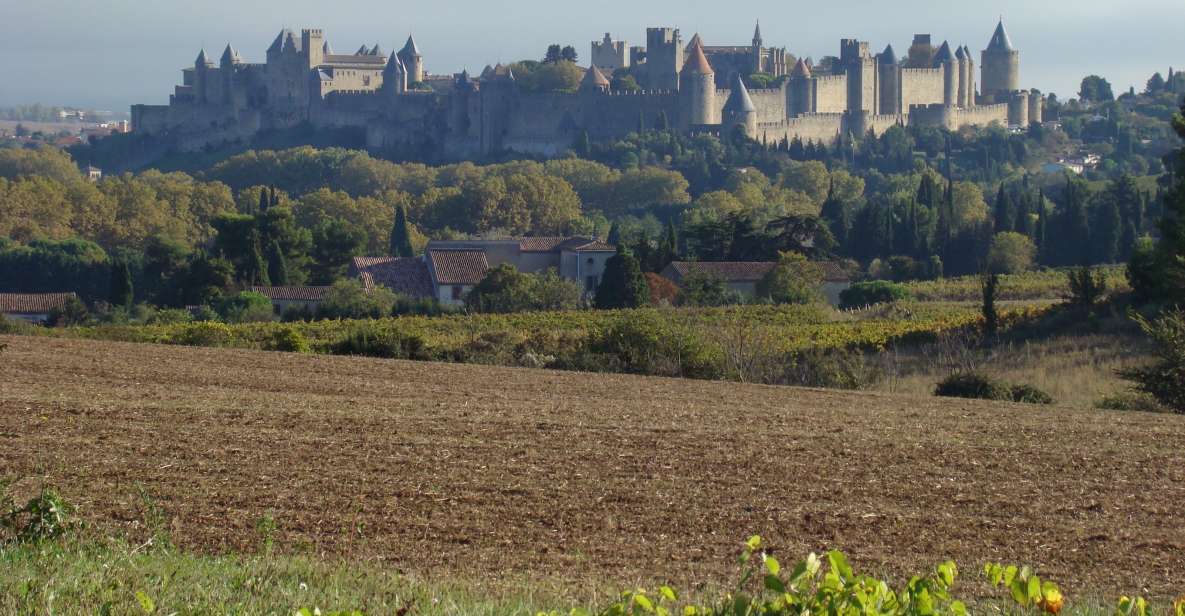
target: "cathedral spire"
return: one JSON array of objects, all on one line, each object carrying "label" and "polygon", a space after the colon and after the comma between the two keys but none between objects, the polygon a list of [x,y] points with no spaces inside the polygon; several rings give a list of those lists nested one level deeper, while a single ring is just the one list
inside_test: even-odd
[{"label": "cathedral spire", "polygon": [[760,22],[761,21],[757,20],[753,40],[753,47],[763,47],[763,39],[760,26]]}]

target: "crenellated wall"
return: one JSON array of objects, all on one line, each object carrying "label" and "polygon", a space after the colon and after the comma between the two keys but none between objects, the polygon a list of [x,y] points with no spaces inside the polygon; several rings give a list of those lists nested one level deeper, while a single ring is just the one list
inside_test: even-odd
[{"label": "crenellated wall", "polygon": [[901,72],[901,110],[907,110],[916,105],[943,104],[945,95],[945,80],[942,68],[925,69],[903,68]]}]

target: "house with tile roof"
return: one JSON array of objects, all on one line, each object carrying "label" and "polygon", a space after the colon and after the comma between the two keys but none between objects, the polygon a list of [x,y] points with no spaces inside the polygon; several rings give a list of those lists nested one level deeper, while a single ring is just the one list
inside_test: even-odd
[{"label": "house with tile roof", "polygon": [[[660,274],[682,288],[686,278],[693,276],[707,277],[723,282],[728,289],[737,293],[746,298],[754,298],[757,294],[757,288],[762,279],[777,266],[777,262],[672,262]],[[822,294],[832,306],[838,306],[840,302],[840,293],[851,286],[851,277],[843,263],[832,261],[815,262],[822,268],[823,276]]]},{"label": "house with tile roof", "polygon": [[252,286],[249,291],[261,294],[269,299],[272,303],[275,313],[279,315],[290,309],[295,309],[307,311],[315,311],[325,297],[330,287],[326,286]]},{"label": "house with tile roof", "polygon": [[354,257],[349,275],[359,278],[365,288],[384,286],[399,294],[411,297],[431,297],[447,305],[461,305],[467,293],[483,279],[489,269],[508,263],[523,273],[538,273],[554,268],[561,277],[581,285],[591,295],[599,285],[607,260],[616,254],[616,248],[596,239],[580,237],[531,237],[493,240],[446,240],[429,242],[423,256],[408,258],[380,257]]},{"label": "house with tile roof", "polygon": [[70,300],[78,298],[75,293],[0,293],[0,313],[9,318],[37,324],[46,323],[53,312],[64,307]]}]

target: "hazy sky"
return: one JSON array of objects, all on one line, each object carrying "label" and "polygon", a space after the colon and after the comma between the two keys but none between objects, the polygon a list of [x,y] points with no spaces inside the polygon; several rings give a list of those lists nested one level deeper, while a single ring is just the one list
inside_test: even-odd
[{"label": "hazy sky", "polygon": [[786,46],[791,53],[816,57],[838,53],[838,39],[851,36],[869,41],[877,52],[890,42],[903,55],[914,33],[932,33],[935,39],[967,44],[979,57],[1001,13],[1022,59],[1022,85],[1069,97],[1084,74],[1099,73],[1110,79],[1118,92],[1133,84],[1140,88],[1151,73],[1173,65],[1185,67],[1185,47],[1179,34],[1185,13],[1181,0],[1009,0],[990,2],[939,0],[841,0],[803,1],[606,0],[561,2],[536,0],[286,0],[0,0],[0,106],[36,102],[124,110],[131,102],[165,103],[184,66],[190,66],[203,46],[215,61],[228,41],[250,62],[263,62],[265,49],[281,28],[322,27],[337,53],[351,53],[361,45],[379,43],[386,49],[401,47],[409,32],[414,32],[430,73],[478,72],[485,64],[540,57],[549,42],[573,44],[586,61],[590,42],[608,32],[633,44],[643,44],[646,26],[680,27],[686,42],[697,31],[710,44],[747,44],[759,17],[767,46]]}]

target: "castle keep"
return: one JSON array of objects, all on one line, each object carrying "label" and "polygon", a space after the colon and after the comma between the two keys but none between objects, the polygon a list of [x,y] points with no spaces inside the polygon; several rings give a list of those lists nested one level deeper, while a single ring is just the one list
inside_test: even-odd
[{"label": "castle keep", "polygon": [[[1043,96],[1019,88],[1020,57],[1001,22],[980,55],[979,82],[973,52],[966,46],[932,45],[930,35],[917,35],[906,57],[899,58],[891,45],[874,55],[865,41],[842,39],[839,56],[821,67],[793,57],[783,48],[765,48],[759,25],[750,46],[706,46],[698,34],[685,44],[677,28],[648,28],[645,48],[631,47],[608,36],[592,44],[591,63],[577,92],[528,92],[520,88],[509,66],[487,67],[476,79],[467,72],[445,76],[428,74],[421,51],[411,36],[401,50],[388,54],[378,45],[361,47],[352,54],[336,54],[320,30],[281,31],[267,51],[265,63],[247,63],[229,44],[216,65],[202,50],[165,106],[133,105],[134,131],[161,139],[183,151],[250,139],[258,132],[306,124],[318,128],[352,128],[364,132],[369,148],[429,147],[442,157],[463,158],[507,150],[553,156],[568,150],[584,132],[595,140],[618,138],[663,120],[673,129],[691,133],[730,134],[739,129],[760,142],[794,139],[831,143],[844,134],[880,133],[894,125],[928,125],[948,128],[995,123],[1021,128],[1042,121]],[[609,75],[627,68],[644,89],[628,91],[613,90]],[[775,87],[751,88],[745,84],[753,74],[765,74]]]}]

